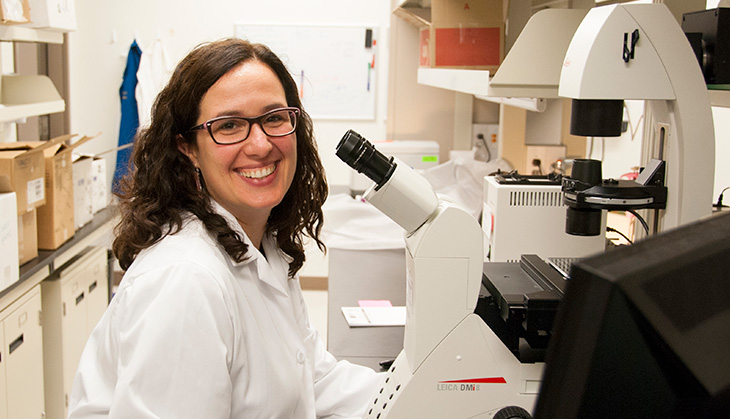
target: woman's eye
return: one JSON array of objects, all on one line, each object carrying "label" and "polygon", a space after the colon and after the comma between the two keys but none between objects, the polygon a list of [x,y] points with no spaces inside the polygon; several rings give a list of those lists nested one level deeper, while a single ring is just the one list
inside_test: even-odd
[{"label": "woman's eye", "polygon": [[225,121],[221,121],[217,128],[217,131],[240,131],[244,126],[245,121],[231,120],[227,120]]},{"label": "woman's eye", "polygon": [[282,115],[274,114],[267,117],[264,122],[267,124],[277,124],[282,123],[284,119],[283,119]]}]

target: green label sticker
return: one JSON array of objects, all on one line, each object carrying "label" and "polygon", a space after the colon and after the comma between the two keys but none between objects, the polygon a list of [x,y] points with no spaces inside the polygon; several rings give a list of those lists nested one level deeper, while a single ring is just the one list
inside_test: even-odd
[{"label": "green label sticker", "polygon": [[438,156],[423,156],[422,158],[422,162],[437,162],[438,160]]}]

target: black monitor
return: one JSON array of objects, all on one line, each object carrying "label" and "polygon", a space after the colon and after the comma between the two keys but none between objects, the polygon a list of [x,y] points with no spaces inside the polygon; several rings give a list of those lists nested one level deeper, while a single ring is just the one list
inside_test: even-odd
[{"label": "black monitor", "polygon": [[715,215],[707,219],[577,262],[573,265],[565,296],[560,306],[549,345],[541,391],[536,405],[534,417],[539,419],[602,418],[730,418],[730,215]]}]

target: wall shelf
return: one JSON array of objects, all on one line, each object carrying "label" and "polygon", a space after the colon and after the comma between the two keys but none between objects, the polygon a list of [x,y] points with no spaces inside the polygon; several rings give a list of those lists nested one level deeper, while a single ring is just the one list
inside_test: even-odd
[{"label": "wall shelf", "polygon": [[445,69],[436,68],[419,68],[417,72],[417,80],[419,84],[451,90],[476,95],[488,95],[487,91],[490,79],[490,72],[486,70]]},{"label": "wall shelf", "polygon": [[0,105],[0,122],[10,122],[33,116],[63,112],[65,108],[65,103],[56,89],[49,77],[42,75],[3,75],[1,80],[2,92],[2,99]]},{"label": "wall shelf", "polygon": [[485,70],[451,69],[429,68],[419,68],[417,80],[419,84],[475,95],[474,96],[478,99],[517,107],[537,112],[541,112],[545,110],[546,104],[546,100],[542,98],[523,98],[497,97],[489,95],[490,72]]},{"label": "wall shelf", "polygon": [[37,29],[14,25],[0,25],[0,41],[48,43],[57,44],[62,44],[64,39],[63,32]]}]

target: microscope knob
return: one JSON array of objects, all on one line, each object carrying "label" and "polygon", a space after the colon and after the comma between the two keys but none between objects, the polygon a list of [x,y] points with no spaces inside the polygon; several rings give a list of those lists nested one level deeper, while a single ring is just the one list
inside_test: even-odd
[{"label": "microscope knob", "polygon": [[533,419],[530,413],[521,407],[517,406],[508,406],[499,410],[493,417],[493,419]]}]

